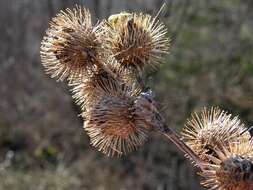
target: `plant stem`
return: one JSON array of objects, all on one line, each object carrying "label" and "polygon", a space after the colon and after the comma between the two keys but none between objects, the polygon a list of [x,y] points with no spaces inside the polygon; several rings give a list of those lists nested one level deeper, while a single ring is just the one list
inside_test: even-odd
[{"label": "plant stem", "polygon": [[180,136],[173,130],[166,126],[164,127],[164,131],[161,131],[160,133],[175,144],[179,149],[187,155],[188,155],[191,160],[195,162],[196,165],[202,169],[206,164],[200,159],[198,155],[194,153],[194,152],[189,146],[185,144],[183,140],[181,140]]}]

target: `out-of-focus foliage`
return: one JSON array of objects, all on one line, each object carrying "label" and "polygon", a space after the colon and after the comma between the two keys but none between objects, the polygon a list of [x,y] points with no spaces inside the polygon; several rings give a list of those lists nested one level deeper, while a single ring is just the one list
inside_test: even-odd
[{"label": "out-of-focus foliage", "polygon": [[123,190],[128,189],[185,190],[202,189],[188,162],[184,159],[182,154],[177,152],[176,148],[155,135],[139,150],[126,157],[119,159],[107,158],[89,145],[89,141],[81,126],[82,122],[77,117],[79,110],[74,104],[68,91],[66,85],[58,83],[46,76],[40,62],[39,51],[41,41],[50,20],[61,8],[72,7],[77,3],[85,6],[91,10],[95,23],[99,19],[121,11],[141,11],[155,15],[164,1],[167,5],[160,15],[161,21],[165,22],[168,27],[172,42],[171,52],[158,72],[150,71],[146,77],[148,85],[155,89],[157,99],[163,102],[161,106],[170,126],[175,128],[180,129],[191,112],[199,109],[203,106],[218,105],[227,110],[239,115],[246,124],[250,125],[253,119],[253,22],[253,1],[227,0],[138,0],[134,1],[124,0],[120,1],[115,0],[4,0],[0,3],[0,42],[0,111],[0,189],[88,189]]}]

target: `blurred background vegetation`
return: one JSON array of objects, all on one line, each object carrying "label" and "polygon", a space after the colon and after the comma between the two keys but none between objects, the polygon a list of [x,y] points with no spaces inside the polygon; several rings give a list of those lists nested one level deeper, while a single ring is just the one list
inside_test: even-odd
[{"label": "blurred background vegetation", "polygon": [[167,25],[172,41],[171,51],[160,69],[147,75],[147,84],[155,89],[157,99],[161,101],[162,110],[166,116],[169,126],[178,130],[183,127],[184,123],[191,112],[200,110],[204,106],[218,105],[222,108],[240,117],[248,127],[253,122],[253,114],[253,1],[245,0],[99,0],[0,0],[0,7],[0,99],[0,189],[19,190],[35,189],[40,190],[128,190],[132,189],[141,190],[200,190],[199,180],[188,162],[174,146],[154,134],[144,146],[128,156],[119,159],[106,157],[89,145],[89,140],[82,128],[82,121],[77,116],[80,110],[74,105],[66,84],[57,83],[46,75],[40,61],[40,43],[51,18],[62,9],[72,7],[76,4],[84,5],[91,10],[95,22],[100,19],[121,11],[141,11],[155,15],[163,3],[168,4],[159,18]]}]

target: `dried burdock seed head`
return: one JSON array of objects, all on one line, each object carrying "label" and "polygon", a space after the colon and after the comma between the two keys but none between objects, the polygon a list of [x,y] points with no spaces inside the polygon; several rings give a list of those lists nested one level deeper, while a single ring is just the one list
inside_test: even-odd
[{"label": "dried burdock seed head", "polygon": [[114,80],[116,79],[108,73],[102,70],[101,70],[97,72],[94,72],[88,76],[84,77],[80,80],[75,80],[68,85],[72,87],[71,91],[72,91],[73,95],[74,96],[72,96],[76,102],[76,104],[80,106],[82,110],[84,110],[88,109],[92,106],[105,94],[109,92],[113,92],[112,88],[115,87],[115,89],[119,88],[118,85],[119,85],[118,81]]},{"label": "dried burdock seed head", "polygon": [[96,147],[105,154],[109,156],[120,156],[127,153],[132,151],[144,143],[148,136],[148,132],[150,128],[143,119],[143,116],[138,113],[133,97],[124,94],[116,96],[112,95],[106,95],[102,97],[99,102],[90,109],[83,114],[84,120],[84,128],[87,132],[90,137],[91,144]]},{"label": "dried burdock seed head", "polygon": [[202,184],[207,187],[213,190],[215,189],[222,190],[253,190],[253,146],[252,141],[250,141],[246,138],[239,138],[237,142],[229,142],[229,146],[224,147],[220,148],[216,148],[215,151],[217,156],[208,156],[212,162],[212,164],[207,165],[206,169],[201,172],[201,174],[204,178]]},{"label": "dried burdock seed head", "polygon": [[107,24],[102,25],[105,35],[104,43],[107,48],[110,49],[113,55],[120,64],[121,69],[133,69],[133,71],[141,71],[148,65],[156,67],[160,61],[163,55],[168,53],[169,45],[169,39],[167,36],[167,30],[165,26],[156,19],[158,18],[153,18],[149,15],[130,13],[123,12],[123,13],[118,14],[110,16]]},{"label": "dried burdock seed head", "polygon": [[[134,84],[139,85],[140,85],[139,81],[138,80],[140,76],[137,76],[136,73],[135,73],[130,70],[125,69],[121,69],[121,67],[119,63],[113,58],[112,57],[112,61],[111,61],[106,65],[111,71],[114,75],[115,78],[120,81],[124,83],[129,85],[130,86]],[[142,86],[144,86],[143,84]]]},{"label": "dried burdock seed head", "polygon": [[94,69],[96,69],[101,66],[101,59],[100,55],[101,51],[101,44],[98,39],[96,35],[96,27],[92,27],[91,17],[89,11],[86,9],[78,6],[72,10],[66,8],[66,11],[62,11],[54,18],[52,20],[44,38],[43,37],[41,48],[41,57],[42,63],[51,77],[63,80],[68,77],[69,81],[70,80],[84,76],[85,73],[90,72]]},{"label": "dried burdock seed head", "polygon": [[[238,118],[239,117],[233,117],[225,112],[216,107],[214,109],[212,106],[211,110],[203,109],[200,115],[194,113],[191,117],[187,122],[183,130],[182,135],[183,139],[203,161],[209,161],[207,155],[211,155],[215,156],[215,151],[213,150],[217,147],[221,147],[226,146],[230,142],[236,141],[239,136],[241,136],[242,131],[245,129],[244,126]],[[248,136],[246,133],[244,135]]]},{"label": "dried burdock seed head", "polygon": [[125,93],[131,96],[133,96],[139,93],[140,93],[141,89],[135,84],[130,84],[125,81],[124,77],[121,76],[116,73],[111,69],[110,65],[107,66],[107,71],[101,69],[90,74],[80,80],[75,80],[68,84],[73,88],[71,90],[73,94],[73,97],[76,101],[77,105],[80,105],[83,111],[88,109],[95,105],[100,98],[105,95],[116,95],[114,96],[125,94]]}]

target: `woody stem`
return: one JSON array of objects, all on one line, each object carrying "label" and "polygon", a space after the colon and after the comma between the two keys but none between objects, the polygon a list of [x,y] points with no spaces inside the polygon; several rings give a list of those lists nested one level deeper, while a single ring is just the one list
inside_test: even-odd
[{"label": "woody stem", "polygon": [[180,150],[186,154],[195,162],[198,167],[203,168],[205,164],[199,157],[196,153],[194,153],[192,149],[188,146],[185,143],[175,131],[166,126],[165,125],[165,130],[160,132],[162,133],[161,134],[167,138],[175,144]]}]

